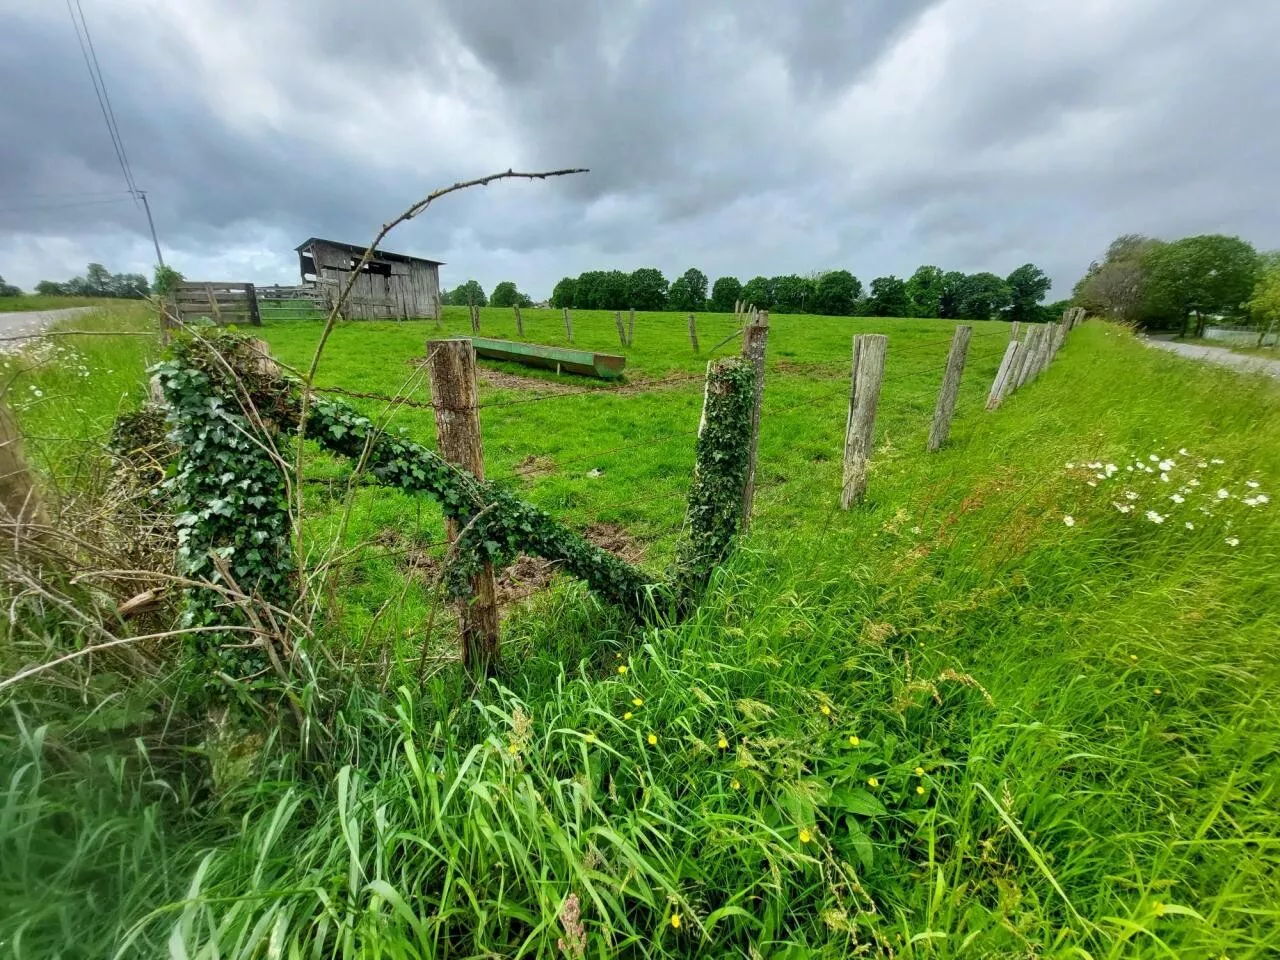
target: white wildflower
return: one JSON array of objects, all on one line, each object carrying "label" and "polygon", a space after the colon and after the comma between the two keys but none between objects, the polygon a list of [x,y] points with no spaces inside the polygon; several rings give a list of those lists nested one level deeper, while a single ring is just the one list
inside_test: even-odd
[{"label": "white wildflower", "polygon": [[1090,469],[1097,470],[1102,468],[1101,462],[1092,462],[1085,465]]},{"label": "white wildflower", "polygon": [[1240,542],[1238,538],[1233,536],[1225,539],[1225,543],[1230,546],[1234,547],[1238,546]]},{"label": "white wildflower", "polygon": [[1127,465],[1126,468],[1125,468],[1127,472],[1133,472],[1134,468],[1132,465]]},{"label": "white wildflower", "polygon": [[1148,459],[1152,462],[1158,462],[1160,459],[1156,454],[1151,454]]},{"label": "white wildflower", "polygon": [[1159,477],[1161,482],[1170,482],[1170,479],[1168,473],[1162,472]]},{"label": "white wildflower", "polygon": [[1248,506],[1252,507],[1264,504],[1268,502],[1266,495],[1260,494],[1253,497],[1248,497],[1243,499],[1242,502]]},{"label": "white wildflower", "polygon": [[1259,483],[1257,481],[1249,480],[1245,482],[1248,487],[1255,489],[1259,487]]},{"label": "white wildflower", "polygon": [[1224,460],[1217,458],[1212,458],[1209,462],[1215,465],[1221,465],[1226,464]]},{"label": "white wildflower", "polygon": [[1118,467],[1114,464],[1110,463],[1107,463],[1104,469],[1107,477],[1111,476],[1118,471]]},{"label": "white wildflower", "polygon": [[1179,448],[1178,453],[1182,456],[1190,456],[1186,448]]},{"label": "white wildflower", "polygon": [[1127,514],[1131,512],[1133,508],[1131,505],[1113,501],[1113,505],[1121,514]]},{"label": "white wildflower", "polygon": [[1133,491],[1126,490],[1124,495],[1128,500],[1133,501],[1139,499],[1139,494]]},{"label": "white wildflower", "polygon": [[1087,481],[1087,485],[1091,487],[1095,487],[1095,489],[1097,485],[1096,481],[1090,480],[1091,481]]},{"label": "white wildflower", "polygon": [[1161,461],[1158,466],[1160,470],[1166,472],[1173,469],[1176,465],[1174,461],[1166,459]]},{"label": "white wildflower", "polygon": [[44,395],[42,390],[38,389],[33,389],[33,395],[38,398]]},{"label": "white wildflower", "polygon": [[1169,499],[1175,503],[1179,504],[1183,503],[1185,498],[1181,495],[1176,493],[1171,495]]},{"label": "white wildflower", "polygon": [[1208,467],[1208,462],[1203,460],[1198,462],[1197,466],[1202,469]]},{"label": "white wildflower", "polygon": [[1256,495],[1254,499],[1259,504],[1265,504],[1269,502],[1269,498],[1267,495],[1259,493],[1261,494]]},{"label": "white wildflower", "polygon": [[922,533],[922,528],[919,526],[913,526],[911,529],[911,533],[918,535]]},{"label": "white wildflower", "polygon": [[1222,500],[1227,499],[1230,495],[1229,491],[1224,488],[1219,488],[1216,495],[1216,499]]},{"label": "white wildflower", "polygon": [[1099,472],[1094,475],[1099,479],[1103,479],[1103,480],[1107,479],[1107,474]]},{"label": "white wildflower", "polygon": [[1188,487],[1195,487],[1199,486],[1200,482],[1198,479],[1193,478],[1188,481]]},{"label": "white wildflower", "polygon": [[1184,524],[1185,528],[1189,530],[1195,530],[1194,523],[1190,521],[1186,521]]},{"label": "white wildflower", "polygon": [[1166,517],[1153,510],[1148,510],[1145,515],[1149,521],[1156,524],[1160,524],[1164,522],[1165,518]]},{"label": "white wildflower", "polygon": [[1075,524],[1075,520],[1073,516],[1069,515],[1064,515],[1063,520],[1064,524],[1068,527],[1073,527]]},{"label": "white wildflower", "polygon": [[1075,465],[1074,462],[1068,462],[1064,465],[1066,469],[1074,469]]}]

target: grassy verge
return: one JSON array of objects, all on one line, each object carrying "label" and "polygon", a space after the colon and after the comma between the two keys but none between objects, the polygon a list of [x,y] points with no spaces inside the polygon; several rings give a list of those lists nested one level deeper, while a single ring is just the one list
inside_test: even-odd
[{"label": "grassy verge", "polygon": [[87,306],[107,306],[120,303],[121,301],[101,298],[26,294],[16,297],[0,297],[0,313],[13,312],[44,311]]},{"label": "grassy verge", "polygon": [[[737,955],[786,956],[1269,956],[1279,947],[1278,682],[1280,428],[1277,384],[1147,350],[1123,332],[1095,322],[1076,330],[1052,369],[993,414],[981,409],[1008,327],[978,324],[950,445],[936,456],[922,452],[950,325],[926,321],[773,318],[754,533],[690,622],[637,632],[566,582],[514,609],[503,627],[509,667],[494,685],[475,691],[446,663],[423,685],[397,663],[345,691],[325,764],[286,754],[260,778],[214,804],[121,754],[78,776],[36,736],[38,692],[12,702],[25,725],[4,731],[5,820],[0,820],[0,936],[19,956],[160,954],[171,944],[225,956]],[[629,390],[576,383],[585,392],[550,394],[551,376],[482,385],[486,468],[573,523],[615,523],[664,564],[676,537],[701,399],[696,376],[730,318],[700,318],[701,357],[691,354],[680,317],[642,314],[628,358]],[[425,633],[428,585],[401,547],[439,534],[435,508],[389,492],[357,487],[342,525],[344,467],[317,454],[309,459],[308,538],[337,537],[357,554],[331,595],[329,640],[374,663],[387,648],[413,652]],[[850,332],[888,332],[890,348],[868,504],[845,514],[836,509]],[[434,324],[363,323],[338,329],[320,368],[322,385],[427,399],[415,365]],[[319,330],[315,323],[264,328],[278,357],[304,366]],[[610,314],[575,314],[576,341],[604,350],[615,338]],[[530,339],[561,341],[558,314],[526,310]],[[433,435],[429,411],[402,407],[393,420],[423,439]],[[484,311],[485,334],[515,335],[503,311]],[[106,414],[111,392],[104,388],[84,409]],[[52,383],[36,368],[14,385]],[[466,324],[462,310],[446,313],[448,330]]]}]

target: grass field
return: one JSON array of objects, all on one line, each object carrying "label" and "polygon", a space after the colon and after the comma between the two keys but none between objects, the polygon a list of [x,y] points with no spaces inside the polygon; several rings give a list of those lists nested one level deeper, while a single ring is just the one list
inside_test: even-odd
[{"label": "grass field", "polygon": [[25,294],[17,297],[0,297],[0,313],[9,312],[44,311],[83,306],[109,306],[113,301],[100,298],[53,296],[34,294]]},{"label": "grass field", "polygon": [[[510,609],[504,624],[505,672],[476,691],[442,658],[424,684],[415,675],[433,593],[414,557],[442,536],[438,509],[408,496],[357,484],[344,522],[347,467],[312,451],[303,549],[316,553],[335,536],[352,555],[327,602],[319,636],[346,660],[371,666],[344,689],[322,758],[302,758],[282,743],[258,778],[214,798],[150,741],[87,749],[97,710],[68,711],[41,685],[10,688],[0,765],[0,944],[17,956],[688,956],[1270,956],[1280,949],[1280,676],[1274,639],[1280,635],[1280,385],[1144,349],[1125,331],[1094,321],[1074,331],[1051,369],[993,414],[981,409],[1009,332],[1005,323],[976,324],[950,446],[929,456],[923,446],[952,327],[940,321],[775,316],[771,326],[754,530],[691,620],[641,631],[563,580]],[[702,356],[693,356],[679,315],[639,315],[633,349],[617,349],[611,313],[574,313],[576,344],[628,355],[622,388],[566,379],[489,363],[480,391],[487,472],[574,526],[608,525],[658,571],[672,559],[688,485],[707,354],[734,329],[730,316],[699,317]],[[64,338],[77,359],[49,355],[17,373],[10,391],[37,466],[66,474],[78,441],[100,435],[119,405],[143,394],[146,341]],[[434,323],[358,323],[336,329],[319,368],[319,385],[428,400],[420,358]],[[851,332],[886,332],[890,339],[868,503],[842,514],[837,507]],[[263,327],[277,357],[297,367],[309,363],[319,323]],[[528,339],[563,342],[559,313],[527,310]],[[391,421],[424,441],[434,437],[430,410],[401,406]],[[484,310],[484,335],[514,337],[510,311]],[[446,308],[445,328],[461,332],[466,310]],[[112,325],[146,320],[119,314],[85,322]],[[371,414],[386,404],[352,399]]]}]

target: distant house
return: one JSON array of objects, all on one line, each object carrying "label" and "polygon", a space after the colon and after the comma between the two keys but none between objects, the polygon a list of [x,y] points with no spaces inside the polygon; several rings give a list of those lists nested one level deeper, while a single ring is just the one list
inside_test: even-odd
[{"label": "distant house", "polygon": [[[439,269],[443,262],[379,250],[362,269],[344,306],[344,316],[360,319],[434,317],[438,315],[441,304]],[[303,284],[315,284],[330,302],[345,285],[367,247],[311,237],[296,247]]]}]

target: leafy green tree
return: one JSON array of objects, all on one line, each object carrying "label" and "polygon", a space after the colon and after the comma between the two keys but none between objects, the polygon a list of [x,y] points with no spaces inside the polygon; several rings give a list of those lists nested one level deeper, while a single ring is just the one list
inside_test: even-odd
[{"label": "leafy green tree", "polygon": [[1280,328],[1280,251],[1264,254],[1260,259],[1259,273],[1249,305],[1251,314],[1260,331],[1259,342],[1260,347],[1267,332]]},{"label": "leafy green tree", "polygon": [[853,315],[861,290],[861,282],[847,270],[833,270],[821,274],[816,281],[814,295],[814,311],[820,314],[834,316],[848,316]]},{"label": "leafy green tree", "polygon": [[185,276],[179,271],[168,265],[156,265],[154,272],[153,290],[158,296],[165,296],[172,291],[177,284],[185,280]]},{"label": "leafy green tree", "polygon": [[135,273],[123,273],[112,275],[109,282],[110,296],[119,298],[136,299],[144,298],[150,294],[150,283],[144,275]]},{"label": "leafy green tree", "polygon": [[759,309],[767,309],[772,310],[774,306],[773,288],[771,279],[761,276],[757,276],[748,281],[743,287],[741,298]]},{"label": "leafy green tree", "polygon": [[1253,293],[1260,260],[1252,245],[1238,238],[1221,235],[1200,235],[1157,246],[1150,250],[1144,260],[1144,287],[1147,309],[1153,315],[1166,321],[1175,320],[1180,324],[1180,335],[1185,335],[1191,316],[1195,317],[1194,336],[1202,337],[1208,316],[1241,317]]},{"label": "leafy green tree", "polygon": [[939,267],[931,265],[921,265],[906,282],[906,291],[909,304],[909,316],[920,318],[936,318],[941,316],[941,304],[943,296],[945,275]]},{"label": "leafy green tree", "polygon": [[23,292],[19,287],[5,282],[2,276],[0,276],[0,297],[7,298],[21,296]]},{"label": "leafy green tree", "polygon": [[1146,311],[1145,280],[1147,255],[1162,242],[1137,234],[1127,234],[1119,237],[1110,244],[1103,261],[1092,261],[1085,275],[1073,288],[1072,300],[1074,305],[1083,307],[1090,313],[1111,318],[1123,323],[1137,323],[1144,320]]},{"label": "leafy green tree", "polygon": [[619,270],[610,270],[602,273],[597,286],[597,309],[619,310],[628,308],[629,274]]},{"label": "leafy green tree", "polygon": [[956,319],[961,316],[960,311],[967,275],[959,271],[948,271],[943,274],[941,291],[939,299],[939,306],[938,317],[946,319]]},{"label": "leafy green tree", "polygon": [[733,311],[736,302],[742,298],[743,286],[739,280],[731,276],[725,276],[717,279],[712,287],[710,305],[710,309],[716,312],[728,313]]},{"label": "leafy green tree", "polygon": [[1013,270],[1005,282],[1009,289],[1009,305],[1006,314],[1011,321],[1029,322],[1039,320],[1041,315],[1038,306],[1052,285],[1050,279],[1041,269],[1029,262]]},{"label": "leafy green tree", "polygon": [[792,274],[774,277],[771,282],[773,298],[773,310],[781,314],[797,314],[804,313],[811,309],[816,298],[814,281]]},{"label": "leafy green tree", "polygon": [[42,280],[36,284],[35,292],[42,295],[51,296],[62,296],[67,294],[66,285],[61,283],[47,280]]},{"label": "leafy green tree", "polygon": [[668,296],[668,309],[679,311],[700,311],[706,308],[708,281],[706,275],[696,268],[691,268],[672,282]]},{"label": "leafy green tree", "polygon": [[980,272],[966,277],[961,285],[958,312],[960,318],[972,320],[988,320],[1008,308],[1011,298],[1011,292],[1005,280],[990,272]]},{"label": "leafy green tree", "polygon": [[587,271],[578,276],[575,292],[575,306],[580,309],[605,309],[605,293],[606,275],[604,271]]},{"label": "leafy green tree", "polygon": [[889,317],[902,317],[908,315],[909,307],[906,282],[895,276],[877,277],[871,282],[869,307],[872,316]]},{"label": "leafy green tree", "polygon": [[455,305],[473,305],[483,307],[487,305],[487,297],[480,283],[472,278],[454,289],[450,297],[451,303]]},{"label": "leafy green tree", "polygon": [[639,268],[631,273],[627,280],[626,294],[627,306],[646,311],[657,311],[665,309],[668,295],[668,281],[657,267]]},{"label": "leafy green tree", "polygon": [[520,294],[514,281],[502,281],[496,285],[489,299],[489,305],[496,307],[511,307],[520,302]]},{"label": "leafy green tree", "polygon": [[556,308],[562,308],[567,307],[572,308],[576,306],[576,290],[577,282],[575,278],[569,277],[564,277],[554,286],[551,298],[551,305]]}]

